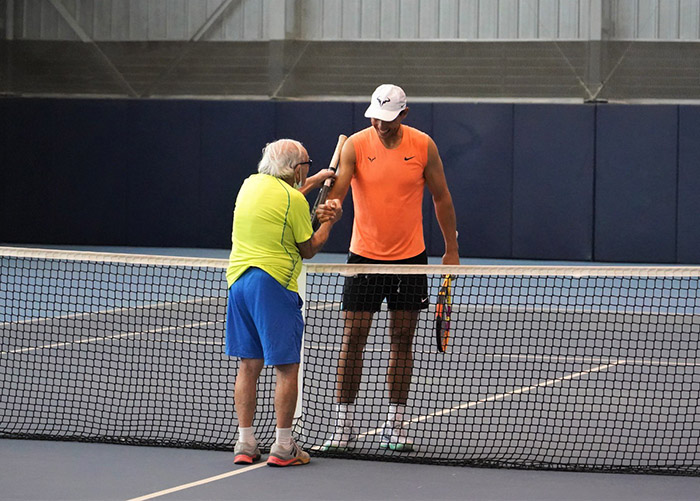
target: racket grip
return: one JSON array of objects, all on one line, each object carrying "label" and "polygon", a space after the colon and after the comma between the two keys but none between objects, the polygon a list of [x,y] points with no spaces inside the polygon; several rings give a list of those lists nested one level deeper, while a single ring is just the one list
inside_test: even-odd
[{"label": "racket grip", "polygon": [[347,139],[347,136],[343,134],[340,134],[333,154],[330,161],[328,168],[335,172],[337,170],[339,163],[341,151],[344,144]]},{"label": "racket grip", "polygon": [[[311,210],[312,231],[316,231],[320,225],[317,219],[316,212],[319,205],[325,203],[328,194],[334,182],[332,178],[327,178],[324,183]],[[345,134],[340,134],[328,168],[334,172],[336,172],[339,165],[340,156],[342,148],[347,138]]]},{"label": "racket grip", "polygon": [[328,183],[329,179],[324,184],[321,189],[314,205],[312,209],[312,227],[313,231],[316,231],[320,225],[316,213],[317,207],[325,202],[332,183]]}]

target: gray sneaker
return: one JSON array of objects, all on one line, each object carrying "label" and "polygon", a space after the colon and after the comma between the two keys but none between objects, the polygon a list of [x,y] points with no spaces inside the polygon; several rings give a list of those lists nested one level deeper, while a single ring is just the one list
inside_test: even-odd
[{"label": "gray sneaker", "polygon": [[251,444],[239,441],[235,444],[234,451],[234,464],[251,464],[257,461],[261,458],[261,453],[257,444]]},{"label": "gray sneaker", "polygon": [[287,450],[283,449],[278,443],[274,443],[271,449],[267,462],[267,466],[283,467],[287,466],[304,465],[310,463],[310,457],[308,453],[304,451],[293,441],[292,442],[291,448]]}]

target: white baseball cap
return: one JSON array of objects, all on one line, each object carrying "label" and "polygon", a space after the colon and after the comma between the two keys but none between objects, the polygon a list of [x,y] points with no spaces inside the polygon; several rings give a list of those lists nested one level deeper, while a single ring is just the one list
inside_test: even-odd
[{"label": "white baseball cap", "polygon": [[381,84],[374,92],[371,98],[371,102],[364,115],[367,118],[373,118],[389,122],[394,120],[406,107],[406,96],[403,89],[395,85],[389,84]]}]

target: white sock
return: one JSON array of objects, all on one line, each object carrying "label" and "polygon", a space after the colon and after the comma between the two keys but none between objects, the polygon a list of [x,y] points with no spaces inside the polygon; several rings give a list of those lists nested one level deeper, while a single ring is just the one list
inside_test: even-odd
[{"label": "white sock", "polygon": [[244,427],[239,427],[239,441],[250,444],[256,444],[257,442],[255,436],[255,431],[254,427],[242,428]]},{"label": "white sock", "polygon": [[292,428],[276,428],[276,442],[280,445],[286,449],[292,446]]},{"label": "white sock", "polygon": [[399,429],[403,427],[404,416],[405,412],[405,405],[400,405],[390,404],[387,418],[386,425],[391,427],[395,429]]},{"label": "white sock", "polygon": [[352,427],[354,423],[355,404],[336,404],[337,420],[337,427]]}]

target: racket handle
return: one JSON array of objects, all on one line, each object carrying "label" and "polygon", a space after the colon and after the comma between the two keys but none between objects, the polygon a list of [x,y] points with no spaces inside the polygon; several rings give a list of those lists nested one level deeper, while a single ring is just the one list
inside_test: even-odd
[{"label": "racket handle", "polygon": [[[338,135],[338,140],[328,168],[335,172],[338,168],[342,147],[346,140],[347,140],[347,136],[343,134]],[[329,179],[325,181],[327,183],[331,180]]]},{"label": "racket handle", "polygon": [[[319,205],[325,203],[328,194],[333,184],[333,178],[327,178],[324,183],[311,210],[312,226],[313,231],[316,231],[321,224],[317,221],[316,211]],[[347,139],[347,135],[340,134],[328,168],[334,172],[337,171],[339,164],[340,156],[343,145]]]},{"label": "racket handle", "polygon": [[325,203],[330,187],[332,183],[324,184],[322,187],[311,211],[312,219],[312,228],[314,232],[317,230],[320,224],[316,215],[316,211],[319,205]]}]

